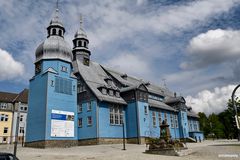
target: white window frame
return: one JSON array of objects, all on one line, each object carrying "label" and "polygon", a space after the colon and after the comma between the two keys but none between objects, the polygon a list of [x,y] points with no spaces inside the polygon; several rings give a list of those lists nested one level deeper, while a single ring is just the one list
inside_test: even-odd
[{"label": "white window frame", "polygon": [[78,113],[82,113],[83,109],[83,104],[78,104]]},{"label": "white window frame", "polygon": [[176,118],[174,118],[175,124],[175,128],[178,128],[179,127],[178,122],[178,117],[175,113],[174,117]]},{"label": "white window frame", "polygon": [[80,118],[78,120],[78,127],[82,128],[83,124],[83,120],[84,119]]},{"label": "white window frame", "polygon": [[164,112],[164,120],[167,125],[168,123],[167,114],[168,113]]},{"label": "white window frame", "polygon": [[154,111],[152,111],[152,121],[153,127],[156,127],[156,112]]},{"label": "white window frame", "polygon": [[121,106],[117,105],[112,105],[111,107],[110,105],[109,111],[110,125],[119,125],[123,124],[124,119],[122,118],[124,118],[123,115],[123,108]]},{"label": "white window frame", "polygon": [[162,124],[162,115],[161,117],[162,113],[160,112],[158,112],[158,114],[159,126]]},{"label": "white window frame", "polygon": [[92,109],[92,101],[88,101],[90,102],[87,102],[87,111],[91,111]]},{"label": "white window frame", "polygon": [[87,118],[87,122],[88,126],[92,126],[92,116],[88,116]]},{"label": "white window frame", "polygon": [[174,128],[174,119],[173,114],[170,114],[171,127],[172,128]]}]

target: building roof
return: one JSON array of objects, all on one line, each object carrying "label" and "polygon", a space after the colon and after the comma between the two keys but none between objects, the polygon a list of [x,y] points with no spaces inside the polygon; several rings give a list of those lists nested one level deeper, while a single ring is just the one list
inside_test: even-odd
[{"label": "building roof", "polygon": [[102,94],[102,93],[98,88],[102,86],[106,86],[117,89],[113,82],[111,87],[104,79],[108,78],[108,76],[107,74],[99,64],[92,61],[89,62],[89,66],[87,66],[83,64],[78,60],[77,59],[75,64],[74,62],[74,66],[77,67],[77,71],[76,69],[75,72],[79,72],[85,82],[90,89],[100,101],[106,101],[110,102],[123,104],[127,104],[125,100],[123,98],[114,96],[106,95]]},{"label": "building roof", "polygon": [[200,118],[199,117],[195,112],[191,111],[187,111],[187,116],[196,118]]},{"label": "building roof", "polygon": [[175,109],[168,105],[160,101],[152,100],[153,99],[148,99],[148,102],[150,106],[151,107],[163,109],[165,110],[176,111]]},{"label": "building roof", "polygon": [[16,98],[18,94],[16,93],[2,92],[0,92],[0,101],[3,102],[9,103],[13,102],[15,98]]},{"label": "building roof", "polygon": [[23,91],[18,94],[14,100],[14,102],[17,102],[28,103],[28,94],[29,90],[28,89],[24,89]]},{"label": "building roof", "polygon": [[[145,85],[148,90],[148,92],[159,95],[166,96],[173,96],[173,93],[166,88],[161,87],[161,86],[156,85],[148,81],[131,76],[127,75],[128,74],[118,72],[108,68],[101,66],[111,75],[124,86],[128,87],[132,87],[133,88],[140,85],[141,84],[145,84]],[[125,91],[123,87],[122,90],[124,90]]]},{"label": "building roof", "polygon": [[184,98],[185,97],[179,96],[177,97],[166,97],[166,99],[164,101],[165,103],[170,104],[179,102],[184,103],[186,102]]},{"label": "building roof", "polygon": [[24,90],[19,93],[20,94],[15,93],[5,92],[0,92],[0,100],[1,102],[10,103],[19,102],[28,103],[28,91],[29,91],[28,89],[24,89]]}]

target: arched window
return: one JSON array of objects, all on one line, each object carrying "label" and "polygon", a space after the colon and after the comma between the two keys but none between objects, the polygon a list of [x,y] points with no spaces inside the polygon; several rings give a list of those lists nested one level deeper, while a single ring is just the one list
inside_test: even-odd
[{"label": "arched window", "polygon": [[59,31],[58,35],[61,36],[62,36],[62,30],[59,30]]},{"label": "arched window", "polygon": [[55,27],[52,31],[52,35],[56,35],[56,30]]},{"label": "arched window", "polygon": [[78,46],[81,47],[82,45],[81,46],[81,41],[79,39],[78,44]]},{"label": "arched window", "polygon": [[84,47],[88,46],[87,45],[87,44],[84,40]]}]

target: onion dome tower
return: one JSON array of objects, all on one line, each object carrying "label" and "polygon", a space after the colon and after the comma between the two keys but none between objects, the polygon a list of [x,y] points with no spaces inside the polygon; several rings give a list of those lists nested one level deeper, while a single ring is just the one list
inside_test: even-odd
[{"label": "onion dome tower", "polygon": [[83,64],[88,66],[89,64],[90,57],[91,53],[89,49],[88,48],[89,41],[86,33],[83,28],[83,19],[81,15],[80,18],[80,26],[76,33],[75,34],[73,41],[73,60],[75,61],[77,59],[83,63]]},{"label": "onion dome tower", "polygon": [[36,50],[35,54],[36,58],[35,64],[36,66],[36,73],[39,72],[38,70],[40,62],[43,60],[47,60],[56,59],[71,63],[73,58],[70,45],[64,40],[65,29],[59,17],[59,10],[60,9],[56,8],[54,15],[50,22],[49,26],[47,28],[47,34],[48,32],[47,38],[45,41],[40,44]]},{"label": "onion dome tower", "polygon": [[28,103],[29,107],[28,112],[26,136],[26,146],[31,147],[41,147],[39,148],[62,146],[68,146],[77,145],[77,94],[76,88],[77,84],[77,79],[73,74],[72,57],[73,59],[71,48],[64,39],[65,29],[59,17],[58,0],[57,2],[57,6],[53,16],[47,29],[47,38],[37,47],[35,54],[36,58],[35,65],[35,74],[31,80],[30,78],[29,95],[29,99]]}]

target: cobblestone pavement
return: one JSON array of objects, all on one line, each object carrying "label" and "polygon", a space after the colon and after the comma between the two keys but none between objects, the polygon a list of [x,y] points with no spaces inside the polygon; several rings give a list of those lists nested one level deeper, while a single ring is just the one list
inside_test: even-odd
[{"label": "cobblestone pavement", "polygon": [[[127,150],[123,151],[121,144],[105,145],[83,146],[68,148],[56,148],[40,149],[26,148],[18,147],[17,156],[22,160],[166,160],[215,160],[219,159],[221,160],[240,159],[240,143],[236,140],[221,140],[209,141],[210,140],[199,143],[188,143],[187,145],[192,154],[180,157],[172,156],[153,155],[144,153],[146,146],[144,145],[139,145],[127,144],[126,146]],[[0,145],[0,152],[13,152],[13,145]]]}]

